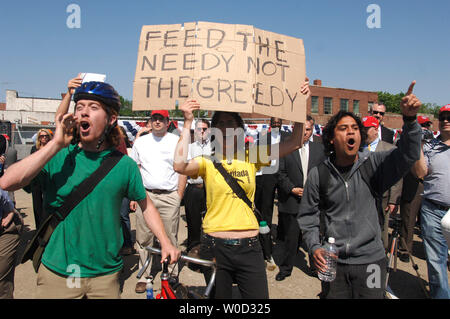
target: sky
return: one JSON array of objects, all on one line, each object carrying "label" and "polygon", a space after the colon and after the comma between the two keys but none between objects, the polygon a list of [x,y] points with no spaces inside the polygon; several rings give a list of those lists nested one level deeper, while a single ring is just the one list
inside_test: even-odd
[{"label": "sky", "polygon": [[[150,0],[109,1],[103,0],[72,0],[10,1],[0,0],[0,102],[4,102],[6,88],[19,91],[19,96],[57,98],[67,90],[67,81],[81,72],[103,73],[107,75],[107,82],[112,84],[121,95],[131,100],[133,92],[133,81],[135,73],[140,32],[143,25],[172,24],[200,21],[252,25],[258,28],[303,39],[305,48],[307,74],[310,80],[321,79],[323,86],[372,91],[385,91],[395,94],[406,91],[412,80],[417,80],[414,92],[423,103],[450,104],[450,2],[446,0],[425,1],[421,0],[323,0],[319,1],[287,0],[225,0],[158,1]],[[74,3],[80,7],[80,28],[69,28],[66,22],[73,12],[67,8]],[[379,7],[379,20],[379,28],[369,28],[367,20],[378,13],[367,8],[374,3]]]}]

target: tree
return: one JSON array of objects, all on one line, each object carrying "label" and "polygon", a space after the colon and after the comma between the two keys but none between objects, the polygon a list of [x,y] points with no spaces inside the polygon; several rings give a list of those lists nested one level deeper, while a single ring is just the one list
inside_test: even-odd
[{"label": "tree", "polygon": [[[405,95],[405,93],[401,92],[397,94],[392,94],[388,92],[378,92],[378,101],[386,106],[386,112],[401,114],[400,105],[401,100]],[[440,105],[439,107],[436,103],[423,103],[420,109],[419,108],[419,113],[426,114],[432,114],[436,118],[438,117]]]},{"label": "tree", "polygon": [[120,95],[120,99],[122,106],[119,114],[120,116],[133,117],[149,117],[151,113],[150,111],[132,111],[132,101],[126,99],[121,96]]},{"label": "tree", "polygon": [[427,114],[431,114],[435,117],[433,118],[438,118],[439,116],[439,109],[442,107],[434,103],[423,103],[419,110],[419,113]]},{"label": "tree", "polygon": [[[120,95],[120,99],[122,106],[119,114],[120,116],[133,117],[150,117],[151,115],[151,111],[132,111],[132,101],[126,99],[121,96]],[[183,118],[183,114],[181,110],[178,109],[178,105],[177,104],[176,109],[172,110],[169,111],[170,117],[171,118]],[[197,110],[199,111],[194,111],[194,115],[196,119],[197,118],[205,117],[208,115],[208,111],[204,110]]]},{"label": "tree", "polygon": [[395,94],[395,95],[388,92],[378,92],[378,101],[386,106],[386,112],[395,113],[401,114],[400,105],[401,100],[405,95],[405,93],[401,92],[399,94]]}]

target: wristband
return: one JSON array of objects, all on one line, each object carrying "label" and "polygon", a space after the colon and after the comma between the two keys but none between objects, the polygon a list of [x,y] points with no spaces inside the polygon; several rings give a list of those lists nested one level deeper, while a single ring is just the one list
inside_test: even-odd
[{"label": "wristband", "polygon": [[406,122],[412,122],[416,120],[417,119],[417,115],[411,116],[407,116],[403,115],[403,121]]}]

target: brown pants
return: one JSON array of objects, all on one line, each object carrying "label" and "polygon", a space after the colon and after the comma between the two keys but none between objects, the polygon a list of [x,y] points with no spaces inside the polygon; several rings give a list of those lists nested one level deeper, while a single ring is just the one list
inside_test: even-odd
[{"label": "brown pants", "polygon": [[16,263],[16,254],[20,239],[20,235],[23,223],[19,214],[16,212],[12,221],[6,229],[0,230],[0,299],[12,299],[14,290],[14,274]]},{"label": "brown pants", "polygon": [[[167,194],[155,194],[147,191],[147,193],[159,212],[167,235],[174,246],[177,246],[180,215],[180,198],[176,190],[172,192]],[[139,254],[139,269],[141,269],[147,258],[148,252],[145,247],[153,244],[155,236],[147,226],[144,219],[143,214],[139,207],[136,209],[136,234],[137,250]],[[137,281],[142,282],[146,282],[146,278],[150,277],[151,267],[149,266],[143,276]],[[173,264],[168,268],[174,275],[178,275],[178,270]],[[152,259],[151,258],[150,265],[151,265]]]},{"label": "brown pants", "polygon": [[53,272],[41,264],[38,271],[37,284],[37,299],[81,299],[85,297],[89,299],[120,299],[120,286],[119,279],[120,271],[112,274],[97,277],[87,278],[66,277]]}]

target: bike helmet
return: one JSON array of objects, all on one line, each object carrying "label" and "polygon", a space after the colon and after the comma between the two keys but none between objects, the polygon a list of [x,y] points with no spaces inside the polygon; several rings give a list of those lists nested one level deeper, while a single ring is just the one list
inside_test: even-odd
[{"label": "bike helmet", "polygon": [[91,81],[93,82],[86,82],[76,89],[74,96],[74,102],[76,103],[80,100],[85,99],[98,101],[103,103],[107,106],[112,108],[119,114],[121,104],[119,95],[115,89],[109,84],[101,82]]}]

